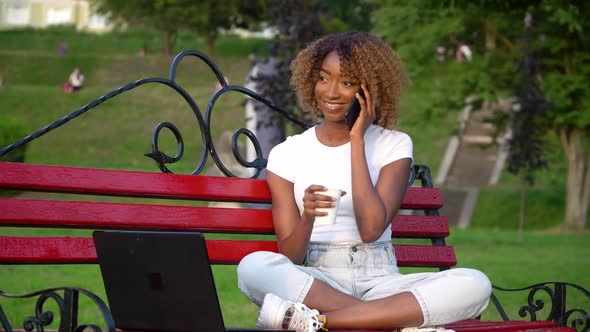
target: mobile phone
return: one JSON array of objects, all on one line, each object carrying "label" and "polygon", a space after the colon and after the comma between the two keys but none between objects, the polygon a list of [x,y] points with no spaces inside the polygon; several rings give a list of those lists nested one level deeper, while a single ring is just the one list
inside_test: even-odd
[{"label": "mobile phone", "polygon": [[[360,104],[358,100],[355,95],[354,99],[348,108],[345,114],[345,122],[347,125],[349,131],[351,130],[354,124],[360,113],[361,108]],[[365,97],[364,92],[362,88],[361,87],[358,91],[358,92],[364,100]]]}]

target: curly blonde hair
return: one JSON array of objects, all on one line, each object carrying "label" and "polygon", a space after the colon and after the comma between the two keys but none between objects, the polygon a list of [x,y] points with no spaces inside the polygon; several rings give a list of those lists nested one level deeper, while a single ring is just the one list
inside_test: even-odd
[{"label": "curly blonde hair", "polygon": [[340,58],[341,73],[365,85],[370,92],[375,104],[376,116],[375,124],[388,129],[395,129],[397,124],[399,101],[404,89],[409,83],[403,64],[392,48],[379,38],[369,33],[363,32],[345,32],[347,33],[331,34],[316,40],[298,54],[290,66],[292,72],[291,85],[296,92],[300,105],[305,112],[314,112],[314,119],[319,113],[319,108],[314,93],[314,88],[318,80],[322,61],[327,54],[335,50]]}]

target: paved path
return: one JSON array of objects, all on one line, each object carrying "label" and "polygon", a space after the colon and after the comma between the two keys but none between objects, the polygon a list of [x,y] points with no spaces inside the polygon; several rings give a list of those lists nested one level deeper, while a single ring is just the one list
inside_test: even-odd
[{"label": "paved path", "polygon": [[498,139],[497,144],[493,144],[493,136],[494,126],[486,122],[494,113],[489,109],[473,110],[468,106],[463,111],[460,117],[462,124],[457,136],[452,138],[449,143],[449,148],[436,178],[437,185],[442,188],[443,198],[445,205],[441,210],[441,214],[449,217],[449,223],[454,226],[464,228],[469,226],[473,211],[476,205],[480,188],[495,184],[499,171],[503,166],[503,159],[502,148],[503,139]]}]

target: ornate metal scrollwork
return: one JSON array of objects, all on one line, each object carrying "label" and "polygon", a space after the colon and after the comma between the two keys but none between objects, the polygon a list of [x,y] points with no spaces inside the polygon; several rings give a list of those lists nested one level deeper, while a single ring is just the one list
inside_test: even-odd
[{"label": "ornate metal scrollwork", "polygon": [[[152,152],[144,154],[147,157],[151,158],[156,161],[156,163],[162,172],[167,173],[171,173],[171,171],[167,168],[165,164],[170,163],[174,163],[180,160],[184,153],[184,142],[181,134],[177,127],[171,123],[167,122],[164,122],[157,125],[154,129],[152,136]],[[176,156],[171,157],[160,151],[158,147],[158,140],[160,132],[164,128],[169,129],[174,135],[176,139],[178,147]],[[207,157],[202,155],[200,165],[205,165],[203,160]],[[203,147],[202,151],[206,151]],[[200,172],[200,169],[195,170]]]},{"label": "ornate metal scrollwork", "polygon": [[[96,324],[78,324],[78,299],[80,294],[85,295],[96,304],[100,311],[104,320],[105,331],[111,332],[115,332],[115,324],[107,305],[98,296],[87,290],[81,288],[69,287],[58,287],[38,291],[22,295],[10,295],[0,290],[0,296],[8,298],[22,299],[38,297],[35,306],[35,314],[26,318],[23,323],[24,330],[29,331],[43,332],[47,326],[54,322],[55,314],[51,311],[44,311],[44,305],[49,300],[53,300],[57,305],[59,312],[59,324],[58,331],[63,332],[76,332],[90,329],[96,332],[104,331]],[[9,323],[8,318],[0,305],[0,322],[4,331],[9,332],[13,331],[12,325]],[[63,295],[58,294],[61,291]]]},{"label": "ornate metal scrollwork", "polygon": [[[203,170],[207,161],[208,154],[210,154],[215,164],[225,176],[236,177],[223,163],[219,157],[211,133],[211,117],[215,103],[224,93],[235,91],[248,96],[264,104],[294,124],[306,129],[308,125],[300,121],[289,113],[279,108],[253,91],[241,86],[228,85],[223,74],[214,62],[201,52],[192,50],[179,53],[173,60],[169,69],[169,79],[156,77],[137,80],[110,92],[96,99],[68,115],[0,150],[0,157],[32,141],[76,118],[93,108],[118,95],[147,83],[158,83],[166,85],[181,95],[195,115],[200,131],[202,142],[199,163],[191,174],[200,174]],[[205,110],[205,116],[201,112],[197,104],[184,88],[175,82],[177,68],[181,60],[189,56],[196,57],[206,63],[219,81],[221,88],[212,95]],[[184,145],[181,133],[176,126],[169,122],[163,122],[155,126],[152,135],[152,151],[144,155],[154,160],[162,172],[171,173],[171,171],[166,165],[179,161],[183,157]],[[232,139],[232,148],[234,156],[240,165],[247,168],[252,168],[256,170],[251,177],[256,179],[267,164],[258,140],[252,132],[245,128],[240,128],[234,132]],[[159,134],[163,128],[170,130],[175,135],[178,147],[176,157],[171,157],[158,149]],[[239,135],[245,135],[255,148],[256,156],[254,160],[250,161],[245,160],[238,152],[238,139]]]},{"label": "ornate metal scrollwork", "polygon": [[[520,317],[527,318],[531,321],[535,321],[539,319],[538,314],[548,312],[547,317],[541,319],[554,321],[558,326],[568,326],[580,332],[586,332],[590,330],[590,313],[580,308],[568,309],[567,302],[567,290],[579,292],[581,296],[585,296],[586,300],[590,300],[590,292],[584,288],[575,284],[564,282],[545,282],[518,289],[509,289],[496,286],[492,286],[496,290],[509,292],[524,291],[528,291],[527,298],[527,304],[519,308],[518,313]],[[491,299],[503,320],[507,321],[511,319],[494,293]],[[551,301],[548,303],[542,298],[547,298]]]}]

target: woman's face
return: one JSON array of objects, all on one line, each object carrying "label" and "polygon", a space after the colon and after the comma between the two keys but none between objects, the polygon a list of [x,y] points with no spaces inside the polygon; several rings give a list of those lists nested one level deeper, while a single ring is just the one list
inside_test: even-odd
[{"label": "woman's face", "polygon": [[360,82],[354,80],[350,77],[343,76],[340,69],[340,60],[336,51],[332,51],[323,58],[318,78],[314,90],[316,101],[324,116],[325,121],[330,121],[343,122],[345,113],[348,107],[354,99],[357,91],[360,87]]}]

